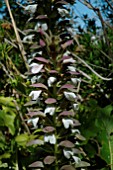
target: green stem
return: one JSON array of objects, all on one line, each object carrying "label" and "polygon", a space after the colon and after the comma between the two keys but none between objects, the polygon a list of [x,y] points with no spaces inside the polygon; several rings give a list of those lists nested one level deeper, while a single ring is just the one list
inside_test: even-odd
[{"label": "green stem", "polygon": [[[55,170],[59,170],[57,157],[58,149],[57,140],[56,138],[56,143],[54,147],[54,151],[55,153],[54,154],[56,159],[55,160]],[[55,135],[56,137],[56,134]]]}]

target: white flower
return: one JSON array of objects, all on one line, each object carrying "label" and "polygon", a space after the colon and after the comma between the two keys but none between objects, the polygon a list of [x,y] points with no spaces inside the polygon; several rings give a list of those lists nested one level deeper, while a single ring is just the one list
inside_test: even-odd
[{"label": "white flower", "polygon": [[92,41],[96,40],[96,36],[93,35],[91,38]]},{"label": "white flower", "polygon": [[30,91],[32,92],[28,95],[32,97],[32,100],[37,100],[39,97],[42,91],[43,90],[40,90],[36,91]]},{"label": "white flower", "polygon": [[64,119],[63,117],[62,122],[64,126],[66,130],[67,129],[69,128],[69,126],[73,126],[73,120],[69,119]]},{"label": "white flower", "polygon": [[59,14],[63,17],[64,17],[64,16],[69,14],[68,10],[59,8],[57,9]]},{"label": "white flower", "polygon": [[35,26],[35,28],[34,28],[36,31],[40,28],[44,31],[48,30],[48,27],[46,23],[42,23],[38,22]]},{"label": "white flower", "polygon": [[45,142],[49,142],[51,144],[56,144],[56,138],[54,134],[50,135],[46,135],[44,136],[44,140]]},{"label": "white flower", "polygon": [[72,129],[72,131],[71,129],[72,133],[76,133],[80,134],[80,131],[77,129]]},{"label": "white flower", "polygon": [[45,31],[49,28],[48,27],[46,23],[43,23],[41,26],[42,30]]},{"label": "white flower", "polygon": [[33,76],[31,79],[31,83],[33,84],[40,80],[40,78],[43,76],[40,75],[38,76]]},{"label": "white flower", "polygon": [[77,84],[77,78],[71,78],[72,83],[75,85]]},{"label": "white flower", "polygon": [[76,103],[74,103],[73,106],[74,111],[77,111],[79,109],[79,105]]},{"label": "white flower", "polygon": [[73,66],[68,66],[68,70],[71,71],[76,71],[76,68]]},{"label": "white flower", "polygon": [[33,58],[36,57],[37,54],[42,55],[42,51],[38,51],[40,52],[36,52],[32,53],[32,56]]},{"label": "white flower", "polygon": [[38,120],[39,122],[39,117],[35,117],[37,118],[32,118],[27,121],[28,125],[30,123],[32,123],[35,129],[37,126]]},{"label": "white flower", "polygon": [[54,77],[49,77],[47,81],[49,87],[53,86],[52,85],[56,80],[56,78]]},{"label": "white flower", "polygon": [[97,37],[93,35],[91,38],[91,42],[95,45],[99,44],[98,43]]},{"label": "white flower", "polygon": [[63,55],[63,56],[67,56],[71,54],[69,51],[66,51]]},{"label": "white flower", "polygon": [[34,36],[34,34],[30,34],[32,35],[28,35],[23,38],[23,42],[25,42],[32,41],[32,40]]},{"label": "white flower", "polygon": [[45,114],[49,113],[51,116],[54,115],[55,111],[55,107],[49,106],[47,106],[44,112]]},{"label": "white flower", "polygon": [[35,13],[37,6],[37,4],[32,4],[34,5],[29,5],[25,7],[26,12],[27,11],[30,11],[31,13]]},{"label": "white flower", "polygon": [[77,96],[72,92],[66,92],[65,90],[64,95],[66,98],[67,99],[70,101],[75,101],[75,100]]},{"label": "white flower", "polygon": [[73,36],[76,34],[74,29],[70,27],[69,28],[68,26],[67,31]]},{"label": "white flower", "polygon": [[40,72],[43,67],[43,64],[32,63],[30,66],[31,70],[31,71],[33,74],[38,73]]},{"label": "white flower", "polygon": [[75,63],[76,62],[72,57],[64,60],[63,61],[64,64],[71,62],[69,63]]},{"label": "white flower", "polygon": [[81,160],[80,158],[76,156],[72,156],[72,157],[77,165],[79,162],[80,164]]},{"label": "white flower", "polygon": [[65,150],[64,148],[63,152],[65,157],[68,159],[73,155],[73,152],[68,150]]},{"label": "white flower", "polygon": [[81,79],[79,78],[71,78],[72,83],[75,85],[79,82],[81,82]]}]

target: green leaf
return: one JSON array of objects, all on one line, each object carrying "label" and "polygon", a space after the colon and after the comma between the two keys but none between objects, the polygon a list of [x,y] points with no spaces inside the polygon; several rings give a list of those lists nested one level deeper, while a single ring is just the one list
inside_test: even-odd
[{"label": "green leaf", "polygon": [[13,102],[13,98],[11,97],[6,97],[0,96],[0,105],[4,105],[8,107],[15,107],[15,104]]},{"label": "green leaf", "polygon": [[22,135],[17,136],[15,140],[16,140],[17,144],[24,147],[24,145],[25,147],[29,139],[29,135],[27,134],[20,134]]},{"label": "green leaf", "polygon": [[11,157],[11,154],[9,153],[5,153],[1,155],[0,156],[0,160],[3,159],[7,159]]}]

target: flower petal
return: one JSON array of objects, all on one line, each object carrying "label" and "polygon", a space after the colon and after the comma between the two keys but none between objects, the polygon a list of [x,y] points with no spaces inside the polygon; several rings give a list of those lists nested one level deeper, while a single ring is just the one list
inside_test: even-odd
[{"label": "flower petal", "polygon": [[70,92],[66,92],[65,90],[64,95],[66,98],[67,99],[70,101],[76,101],[74,100],[78,97],[74,94],[76,93]]},{"label": "flower petal", "polygon": [[42,64],[33,63],[30,65],[31,71],[33,74],[38,73],[41,71],[44,65]]},{"label": "flower petal", "polygon": [[52,85],[56,80],[56,78],[54,77],[49,77],[47,81],[49,87],[53,86]]},{"label": "flower petal", "polygon": [[77,165],[79,162],[80,164],[81,160],[80,158],[76,156],[72,156],[72,157]]},{"label": "flower petal", "polygon": [[63,152],[64,156],[68,159],[73,155],[73,152],[68,150],[65,150],[64,148]]},{"label": "flower petal", "polygon": [[67,129],[68,129],[70,125],[73,126],[73,120],[69,119],[62,119],[62,122],[66,130]]},{"label": "flower petal", "polygon": [[39,97],[42,91],[43,90],[39,90],[37,91],[33,91],[28,95],[32,97],[32,100],[37,100]]},{"label": "flower petal", "polygon": [[47,106],[44,112],[45,114],[49,113],[51,116],[54,115],[55,111],[55,107],[49,106]]},{"label": "flower petal", "polygon": [[37,4],[32,4],[34,5],[29,5],[25,7],[26,12],[27,11],[31,11],[29,12],[35,13],[37,6]]},{"label": "flower petal", "polygon": [[56,138],[54,134],[50,135],[47,136],[46,134],[44,137],[44,141],[46,142],[49,142],[51,144],[56,144]]}]

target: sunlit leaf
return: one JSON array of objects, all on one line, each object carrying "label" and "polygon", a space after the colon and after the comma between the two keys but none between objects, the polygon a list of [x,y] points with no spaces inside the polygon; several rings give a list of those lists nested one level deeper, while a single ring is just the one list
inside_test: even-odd
[{"label": "sunlit leaf", "polygon": [[28,134],[21,134],[17,136],[16,135],[15,141],[16,141],[18,145],[23,146],[23,147],[26,146],[27,142],[28,142],[29,138]]}]

